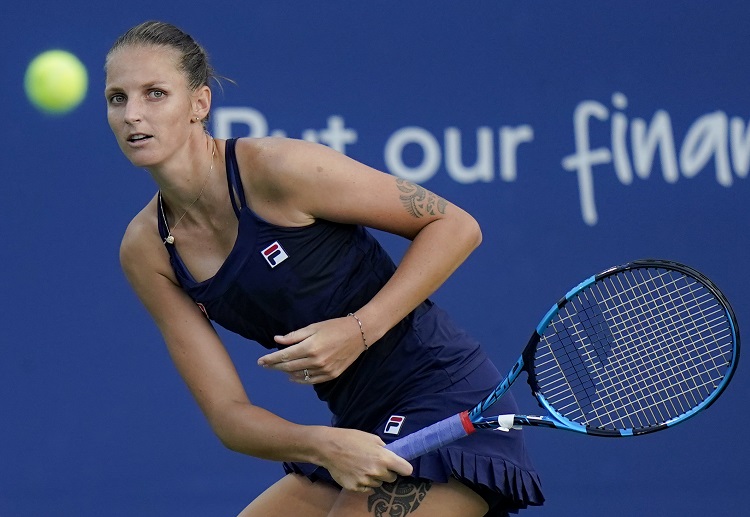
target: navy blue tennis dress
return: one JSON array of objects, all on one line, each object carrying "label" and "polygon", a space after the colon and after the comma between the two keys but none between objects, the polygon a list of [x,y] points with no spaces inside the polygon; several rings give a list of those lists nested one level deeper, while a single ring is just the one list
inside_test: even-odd
[{"label": "navy blue tennis dress", "polygon": [[[226,141],[226,165],[230,197],[239,222],[238,239],[225,262],[213,278],[197,283],[181,260],[173,245],[165,244],[180,285],[214,322],[270,349],[278,347],[272,338],[320,321],[344,316],[363,307],[391,277],[396,267],[379,243],[361,226],[318,220],[305,227],[279,227],[263,220],[247,207],[235,153],[235,140]],[[313,386],[318,396],[331,409],[333,426],[354,428],[378,434],[386,443],[473,406],[495,387],[502,377],[481,350],[477,342],[453,324],[445,312],[427,300],[367,350],[339,378]],[[488,516],[498,517],[544,501],[540,483],[525,449],[522,431],[476,433],[412,461],[414,476],[444,483],[453,475],[474,489],[491,504]],[[285,470],[330,483],[336,483],[325,469],[314,464],[284,463]],[[517,406],[509,393],[494,408],[499,413],[514,413]],[[158,206],[159,231],[163,239],[167,237],[162,204]]]}]

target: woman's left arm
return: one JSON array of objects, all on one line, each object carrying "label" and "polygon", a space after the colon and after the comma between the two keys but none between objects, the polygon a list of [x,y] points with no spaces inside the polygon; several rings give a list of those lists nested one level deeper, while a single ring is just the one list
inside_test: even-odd
[{"label": "woman's left arm", "polygon": [[[481,242],[481,231],[475,219],[462,209],[418,185],[373,169],[324,146],[301,141],[280,140],[271,145],[264,160],[278,182],[286,215],[293,219],[318,218],[367,226],[402,236],[412,241],[392,277],[368,303],[356,311],[357,319],[349,317],[317,323],[276,338],[280,345],[294,345],[261,358],[258,364],[289,372],[299,372],[307,368],[311,378],[308,382],[321,382],[336,377],[365,350],[359,326],[360,321],[367,345],[377,346],[377,340],[435,291],[456,269]],[[293,376],[293,380],[304,381]]]}]

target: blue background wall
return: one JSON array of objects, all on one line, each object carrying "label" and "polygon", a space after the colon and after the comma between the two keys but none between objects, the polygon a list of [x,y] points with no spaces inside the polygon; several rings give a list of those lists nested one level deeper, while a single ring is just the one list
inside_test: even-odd
[{"label": "blue background wall", "polygon": [[[0,190],[0,262],[3,272],[0,329],[0,516],[232,516],[281,474],[280,466],[225,451],[212,434],[172,366],[155,327],[126,284],[117,261],[119,240],[128,221],[155,191],[149,177],[124,160],[106,124],[102,61],[113,40],[131,26],[151,17],[177,23],[207,47],[219,72],[237,81],[216,92],[212,132],[217,136],[278,133],[327,141],[367,164],[411,178],[472,211],[484,228],[484,244],[434,297],[479,337],[502,370],[512,363],[537,321],[552,302],[581,279],[612,264],[649,256],[684,261],[711,276],[733,301],[741,325],[750,321],[750,274],[747,269],[750,139],[748,4],[744,0],[663,2],[556,1],[200,2],[173,1],[115,4],[75,1],[11,3],[0,16],[2,127]],[[527,515],[697,515],[730,516],[743,514],[748,485],[745,401],[750,394],[747,368],[742,365],[724,397],[706,413],[671,431],[630,440],[605,440],[543,430],[526,431],[549,503]],[[43,116],[25,101],[22,84],[24,69],[37,52],[60,47],[78,54],[92,75],[88,98],[74,113],[58,117]],[[225,336],[253,401],[298,422],[327,423],[326,411],[309,390],[254,365],[261,347]],[[513,389],[525,410],[535,410],[523,383]],[[405,244],[383,235],[384,243],[398,256]],[[644,129],[659,145],[650,150],[637,131]]]}]

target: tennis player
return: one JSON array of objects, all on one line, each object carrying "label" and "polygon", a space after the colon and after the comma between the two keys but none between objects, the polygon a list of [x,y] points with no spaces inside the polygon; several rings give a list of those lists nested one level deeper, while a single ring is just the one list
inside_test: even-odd
[{"label": "tennis player", "polygon": [[[384,444],[473,405],[497,384],[501,377],[476,342],[428,299],[482,240],[477,222],[463,210],[419,186],[369,168],[325,146],[286,138],[216,140],[205,129],[211,106],[210,80],[215,77],[203,48],[174,25],[149,21],[127,31],[116,41],[106,57],[107,120],[123,153],[136,166],[148,169],[159,191],[130,223],[121,244],[121,263],[127,278],[160,329],[176,367],[220,440],[231,450],[283,463],[286,474],[241,511],[241,517],[308,516],[351,517],[381,515],[446,517],[501,516],[544,501],[539,481],[528,457],[521,432],[478,433],[408,463],[385,448]],[[211,321],[273,350],[259,358],[258,365],[283,372],[302,385],[311,385],[332,412],[332,427],[297,425],[251,403]],[[382,229],[412,241],[397,267],[365,228]],[[515,402],[509,394],[499,404],[498,413],[515,413]]]}]

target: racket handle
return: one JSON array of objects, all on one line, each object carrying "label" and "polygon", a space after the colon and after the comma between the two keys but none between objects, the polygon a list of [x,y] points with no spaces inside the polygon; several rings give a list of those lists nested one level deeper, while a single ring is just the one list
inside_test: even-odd
[{"label": "racket handle", "polygon": [[413,459],[447,444],[473,433],[475,429],[468,417],[468,412],[465,412],[452,416],[388,444],[386,448],[407,460]]}]

